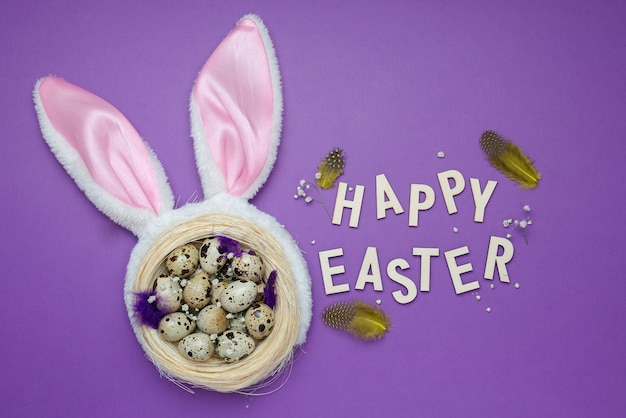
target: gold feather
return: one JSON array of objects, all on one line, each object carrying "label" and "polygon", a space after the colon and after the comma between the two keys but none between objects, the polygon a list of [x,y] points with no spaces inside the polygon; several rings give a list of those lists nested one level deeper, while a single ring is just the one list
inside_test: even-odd
[{"label": "gold feather", "polygon": [[511,180],[517,183],[524,189],[532,189],[537,187],[538,183],[541,178],[541,174],[536,169],[531,159],[513,142],[504,140],[496,133],[492,131],[485,131],[480,138],[480,143],[481,147],[489,159],[492,166],[498,170]]},{"label": "gold feather", "polygon": [[323,322],[330,327],[346,331],[355,336],[364,340],[372,340],[382,338],[389,329],[391,322],[389,317],[379,308],[360,301],[353,301],[349,302],[340,302],[327,307],[322,314]]},{"label": "gold feather", "polygon": [[342,174],[345,167],[345,158],[342,148],[336,148],[327,155],[320,163],[316,176],[318,186],[325,190],[333,187],[338,177]]}]

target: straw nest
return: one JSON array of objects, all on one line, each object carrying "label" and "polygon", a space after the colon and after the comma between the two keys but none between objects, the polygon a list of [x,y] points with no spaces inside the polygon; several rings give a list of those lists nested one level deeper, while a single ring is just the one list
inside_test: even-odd
[{"label": "straw nest", "polygon": [[255,349],[248,357],[233,363],[227,363],[216,357],[203,362],[192,361],[180,355],[175,344],[163,340],[153,328],[136,325],[137,338],[150,359],[165,376],[176,382],[196,387],[223,392],[234,392],[257,385],[262,385],[264,381],[280,372],[291,360],[300,320],[298,311],[296,290],[290,265],[280,244],[266,231],[243,218],[222,214],[206,214],[186,221],[167,230],[158,237],[141,262],[131,289],[135,294],[152,288],[158,275],[165,271],[164,261],[169,252],[179,246],[192,242],[199,242],[210,236],[222,235],[233,239],[253,250],[262,257],[268,271],[277,270],[276,288],[277,302],[274,308],[275,325],[270,335],[258,343]]}]

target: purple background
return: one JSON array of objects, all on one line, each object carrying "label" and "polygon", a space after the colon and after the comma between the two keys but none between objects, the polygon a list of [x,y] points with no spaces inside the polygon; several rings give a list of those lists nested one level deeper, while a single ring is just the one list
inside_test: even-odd
[{"label": "purple background", "polygon": [[[626,25],[626,3],[619,1],[336,1],[294,2],[152,1],[148,7],[127,1],[7,1],[0,6],[0,42],[2,85],[0,103],[2,322],[0,344],[0,416],[286,416],[452,416],[623,417],[626,400],[624,237],[626,230],[623,213],[626,142]],[[157,153],[181,203],[201,194],[189,137],[188,98],[196,74],[210,53],[241,16],[251,12],[261,15],[270,31],[281,67],[285,106],[284,129],[275,170],[253,203],[285,225],[306,253],[312,278],[314,315],[309,334],[285,386],[272,395],[255,397],[199,391],[193,396],[160,377],[133,337],[122,299],[123,275],[135,237],[100,214],[70,180],[42,140],[30,96],[36,79],[53,73],[100,95],[124,112]],[[319,160],[334,146],[343,146],[349,159],[342,181],[366,186],[359,228],[332,225],[321,206],[292,199],[300,178],[312,179]],[[369,344],[324,326],[318,316],[332,302],[357,298],[380,305],[393,318],[393,330],[381,341]],[[516,142],[533,157],[544,178],[536,191],[522,191],[486,163],[477,142],[481,132],[493,128]],[[525,203],[532,207],[527,246],[518,230],[512,231],[516,257],[508,264],[512,284],[496,282],[493,290],[482,277],[489,237],[506,235],[502,219],[521,217]],[[465,177],[499,181],[482,224],[474,223],[470,186],[457,198],[458,214],[447,214],[435,174],[457,168]],[[411,255],[412,247],[438,247],[442,254],[433,260],[431,290],[405,306],[395,302],[391,292],[403,289],[384,275],[388,261],[404,257],[412,266],[404,273],[419,283],[419,259]],[[459,261],[473,263],[474,270],[463,278],[480,281],[480,291],[455,296],[442,252],[466,245],[471,252]],[[349,294],[325,295],[317,252],[342,247],[345,255],[332,264],[344,264],[347,272],[334,281],[351,285]],[[385,290],[353,290],[367,246],[378,248]],[[375,220],[375,175],[386,174],[406,212]],[[408,228],[409,184],[422,182],[436,189],[435,207],[421,214],[419,228]],[[323,194],[331,207],[336,193]]]}]

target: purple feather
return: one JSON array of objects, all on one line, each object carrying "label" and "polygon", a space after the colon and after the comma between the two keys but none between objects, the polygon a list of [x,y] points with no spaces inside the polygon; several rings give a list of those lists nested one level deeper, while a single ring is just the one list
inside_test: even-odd
[{"label": "purple feather", "polygon": [[274,308],[276,304],[276,293],[275,289],[276,285],[277,271],[273,270],[269,275],[266,285],[264,290],[265,302],[270,308]]},{"label": "purple feather", "polygon": [[221,254],[228,253],[233,253],[236,257],[241,257],[242,251],[237,241],[233,239],[223,236],[218,236],[220,243],[218,250]]},{"label": "purple feather", "polygon": [[157,330],[159,323],[163,316],[161,312],[158,309],[155,301],[149,301],[154,299],[153,296],[156,296],[156,291],[152,290],[151,291],[141,292],[135,295],[134,310],[138,317],[141,324]]}]

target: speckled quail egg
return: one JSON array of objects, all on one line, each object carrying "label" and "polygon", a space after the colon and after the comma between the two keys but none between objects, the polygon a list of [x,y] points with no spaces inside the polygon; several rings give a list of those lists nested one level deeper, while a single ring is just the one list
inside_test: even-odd
[{"label": "speckled quail egg", "polygon": [[234,276],[238,279],[249,280],[257,283],[262,280],[264,273],[264,267],[262,259],[252,249],[244,252],[239,256],[232,259],[231,265]]},{"label": "speckled quail egg", "polygon": [[164,316],[159,322],[158,331],[162,338],[168,341],[178,341],[180,340],[194,331],[196,327],[196,323],[192,321],[182,312],[174,312]]},{"label": "speckled quail egg", "polygon": [[164,274],[158,277],[155,282],[156,302],[156,306],[160,313],[165,314],[174,312],[180,309],[182,302],[182,297],[183,291],[177,279],[172,276]]},{"label": "speckled quail egg", "polygon": [[212,285],[211,284],[211,277],[207,272],[200,270],[195,273],[187,282],[182,293],[184,302],[192,309],[201,309],[208,305],[211,301],[210,297]]},{"label": "speckled quail egg", "polygon": [[264,282],[261,282],[257,283],[257,295],[255,298],[254,303],[261,302],[265,302],[265,291],[266,285]]},{"label": "speckled quail egg", "polygon": [[242,359],[246,357],[254,351],[256,345],[252,337],[242,332],[228,330],[218,337],[215,349],[215,351],[221,359],[227,362],[234,362]]},{"label": "speckled quail egg", "polygon": [[201,268],[205,271],[211,274],[215,274],[226,264],[227,258],[227,254],[224,254],[219,251],[221,243],[219,237],[211,237],[204,240],[199,251],[199,260]]},{"label": "speckled quail egg", "polygon": [[170,252],[165,261],[168,271],[173,275],[182,278],[186,278],[193,274],[197,268],[199,259],[198,249],[193,244],[189,243],[179,247]]},{"label": "speckled quail egg", "polygon": [[221,294],[226,287],[231,283],[223,281],[217,282],[214,280],[213,282],[211,296],[211,303],[215,305],[219,305],[221,306],[220,300]]},{"label": "speckled quail egg", "polygon": [[203,361],[208,359],[213,355],[215,348],[214,344],[209,335],[201,332],[197,332],[186,336],[178,342],[178,351],[185,357],[191,360],[198,361]]},{"label": "speckled quail egg", "polygon": [[258,340],[265,338],[270,334],[274,324],[274,310],[264,303],[256,303],[249,307],[245,315],[245,322],[248,333],[250,336]]},{"label": "speckled quail egg", "polygon": [[255,282],[244,280],[237,280],[232,282],[221,292],[220,299],[221,307],[228,312],[237,313],[245,310],[253,303],[257,295],[257,286]]},{"label": "speckled quail egg", "polygon": [[196,322],[199,330],[207,334],[219,334],[226,330],[228,325],[227,313],[221,308],[215,305],[208,305],[198,313]]}]

